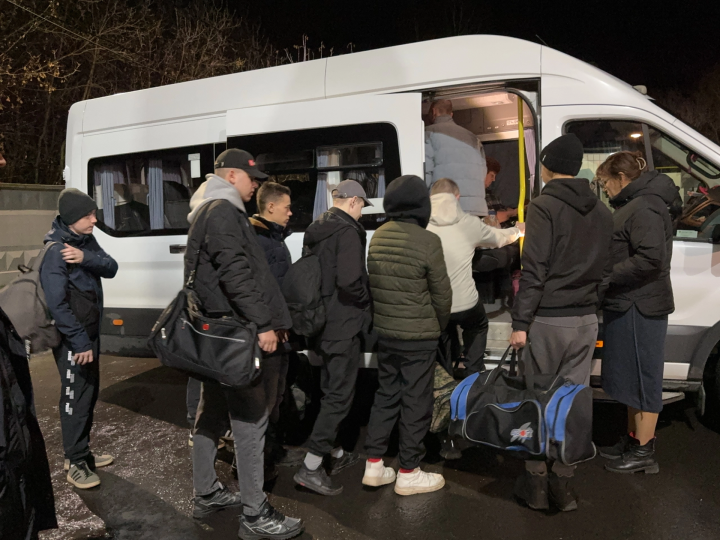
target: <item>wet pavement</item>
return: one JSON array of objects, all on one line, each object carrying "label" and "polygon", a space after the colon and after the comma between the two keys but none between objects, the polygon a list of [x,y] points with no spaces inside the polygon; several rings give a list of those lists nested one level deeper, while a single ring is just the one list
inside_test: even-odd
[{"label": "wet pavement", "polygon": [[[280,476],[269,489],[271,503],[286,514],[303,518],[307,529],[301,539],[336,540],[547,539],[720,539],[720,483],[716,482],[720,468],[720,435],[700,423],[692,404],[686,401],[669,405],[662,414],[658,435],[659,475],[614,475],[604,471],[601,457],[578,468],[576,486],[581,498],[579,511],[568,513],[539,513],[523,508],[511,500],[513,481],[523,468],[520,462],[484,449],[468,449],[461,460],[446,463],[437,455],[438,443],[430,436],[425,469],[445,474],[446,487],[437,493],[407,497],[396,496],[390,487],[371,489],[362,487],[363,462],[337,476],[346,488],[341,496],[326,499],[292,484],[293,468],[280,468]],[[156,359],[101,357],[101,390],[91,442],[95,451],[113,454],[117,462],[99,472],[103,485],[87,491],[76,490],[64,480],[58,412],[59,378],[50,354],[31,359],[37,409],[50,457],[60,529],[40,536],[44,539],[236,539],[237,516],[223,511],[202,524],[191,519],[192,467],[185,416],[185,377],[160,366]],[[616,404],[596,404],[595,443],[609,444],[620,431],[624,411]],[[361,381],[368,392],[360,392],[354,417],[361,424],[366,417],[367,397],[372,394],[372,372],[366,371]],[[231,454],[222,450],[217,467],[221,481],[236,487],[230,468]],[[363,432],[349,426],[347,441],[363,441]]]}]

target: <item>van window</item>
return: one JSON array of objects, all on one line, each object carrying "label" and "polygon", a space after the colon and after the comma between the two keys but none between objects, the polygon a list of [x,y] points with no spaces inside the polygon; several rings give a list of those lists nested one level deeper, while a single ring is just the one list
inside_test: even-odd
[{"label": "van window", "polygon": [[[382,211],[382,198],[388,183],[401,174],[398,138],[396,128],[388,123],[374,123],[242,136],[229,137],[227,147],[240,148],[254,155],[259,168],[269,175],[269,179],[283,184],[291,189],[292,215],[289,225],[296,232],[304,231],[311,223],[332,205],[331,191],[343,180],[350,179],[360,182],[375,206],[365,209],[360,221],[366,229],[373,230],[380,226],[386,219]],[[246,205],[249,212],[256,211],[255,200]]]},{"label": "van window", "polygon": [[[720,168],[672,137],[652,126],[633,121],[591,120],[569,122],[565,127],[566,133],[575,133],[582,141],[585,151],[583,166],[579,175],[594,181],[597,167],[612,153],[623,150],[640,151],[648,162],[648,166],[669,176],[678,187],[683,203],[683,212],[676,222],[677,238],[709,238],[715,225],[720,225],[720,180]],[[608,199],[597,183],[592,184],[603,201],[608,205]]]},{"label": "van window", "polygon": [[591,186],[605,204],[609,206],[609,199],[600,186],[595,177],[596,170],[610,155],[619,151],[639,151],[647,160],[643,135],[642,123],[629,121],[598,120],[568,122],[565,127],[565,133],[574,133],[582,142],[584,149],[584,158],[578,177],[586,178],[591,182]]},{"label": "van window", "polygon": [[88,189],[98,206],[98,226],[105,232],[113,236],[142,236],[151,235],[186,234],[189,227],[187,220],[190,199],[207,174],[213,172],[214,158],[225,149],[225,144],[209,144],[199,146],[187,147],[90,159],[88,166]]}]

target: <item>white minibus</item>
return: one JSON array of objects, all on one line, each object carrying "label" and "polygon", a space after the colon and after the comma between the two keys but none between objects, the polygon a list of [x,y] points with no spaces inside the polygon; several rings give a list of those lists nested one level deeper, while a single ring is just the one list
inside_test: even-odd
[{"label": "white minibus", "polygon": [[[96,234],[101,245],[119,261],[117,278],[105,282],[104,349],[121,354],[141,354],[153,322],[181,287],[189,198],[213,167],[214,157],[227,148],[238,147],[251,152],[268,175],[292,188],[294,233],[287,239],[293,257],[299,257],[304,229],[331,204],[329,192],[343,178],[360,180],[374,203],[361,220],[370,234],[383,222],[382,194],[390,181],[403,174],[424,175],[424,115],[433,99],[452,100],[455,121],[480,136],[487,154],[502,163],[496,194],[504,200],[517,201],[520,179],[524,177],[530,198],[541,191],[537,157],[540,148],[563,133],[574,132],[586,147],[582,175],[592,181],[596,167],[611,153],[627,149],[642,152],[650,168],[661,170],[675,180],[689,209],[680,224],[673,252],[672,273],[676,310],[670,317],[664,378],[666,390],[700,392],[718,394],[720,325],[720,249],[713,241],[715,224],[720,222],[720,199],[710,190],[720,184],[720,147],[657,106],[641,91],[596,68],[546,46],[507,37],[480,35],[442,39],[239,73],[94,99],[73,104],[68,119],[65,184],[85,191],[97,200],[100,220]],[[509,334],[509,316],[500,299],[487,307],[491,320],[491,356],[495,356]],[[600,374],[600,354],[592,373]]]}]

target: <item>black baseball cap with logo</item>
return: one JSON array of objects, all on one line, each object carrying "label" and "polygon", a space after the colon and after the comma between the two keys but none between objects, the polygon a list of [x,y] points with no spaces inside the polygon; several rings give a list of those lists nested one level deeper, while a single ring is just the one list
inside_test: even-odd
[{"label": "black baseball cap with logo", "polygon": [[259,170],[253,157],[250,153],[243,150],[231,148],[224,151],[216,158],[214,165],[214,170],[225,168],[232,168],[244,170],[251,178],[260,179],[266,179],[268,175]]}]

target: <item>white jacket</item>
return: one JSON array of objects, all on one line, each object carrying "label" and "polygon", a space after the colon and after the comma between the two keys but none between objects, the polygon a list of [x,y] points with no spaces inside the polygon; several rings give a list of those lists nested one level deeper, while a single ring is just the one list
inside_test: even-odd
[{"label": "white jacket", "polygon": [[487,225],[478,217],[467,214],[462,210],[455,196],[449,193],[441,193],[431,196],[432,214],[427,229],[440,237],[448,274],[450,278],[453,294],[451,313],[458,313],[472,308],[477,304],[479,297],[472,274],[472,261],[476,248],[498,248],[514,242],[520,237],[521,233],[518,228],[498,229]]}]

